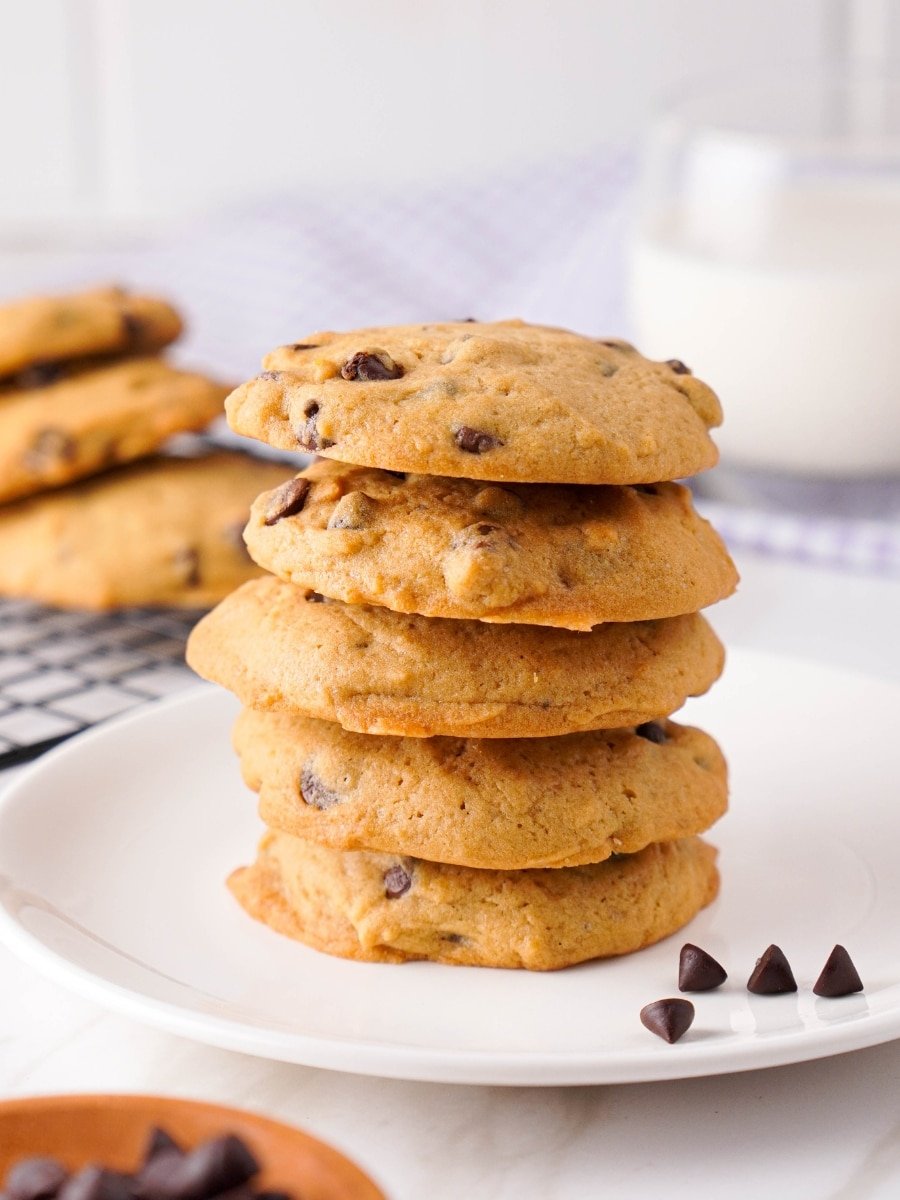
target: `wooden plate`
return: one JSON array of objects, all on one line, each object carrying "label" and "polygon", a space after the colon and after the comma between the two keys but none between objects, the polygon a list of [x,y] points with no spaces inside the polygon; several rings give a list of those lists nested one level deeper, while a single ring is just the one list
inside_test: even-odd
[{"label": "wooden plate", "polygon": [[301,1200],[385,1200],[384,1194],[352,1162],[330,1147],[299,1130],[252,1113],[196,1101],[135,1095],[77,1095],[41,1097],[0,1102],[0,1184],[10,1166],[22,1157],[40,1154],[55,1157],[73,1171],[93,1161],[123,1172],[137,1168],[151,1127],[162,1126],[187,1148],[213,1137],[232,1132],[245,1140],[264,1167],[253,1183],[256,1188],[282,1190]]}]

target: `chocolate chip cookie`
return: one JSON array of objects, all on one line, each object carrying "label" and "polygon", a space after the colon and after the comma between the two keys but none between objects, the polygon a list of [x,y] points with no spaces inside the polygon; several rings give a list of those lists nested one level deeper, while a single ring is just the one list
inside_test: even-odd
[{"label": "chocolate chip cookie", "polygon": [[235,391],[226,404],[229,421],[234,430],[288,450],[305,449],[346,463],[409,472],[503,482],[634,484],[681,478],[714,466],[718,456],[708,430],[722,421],[717,396],[679,361],[650,362],[624,341],[587,338],[564,330],[503,320],[495,323],[453,323],[364,329],[349,333],[320,332],[275,350],[264,359],[264,372]]},{"label": "chocolate chip cookie", "polygon": [[338,850],[372,850],[473,867],[509,870],[580,865],[639,851],[651,842],[670,841],[703,832],[727,810],[726,764],[714,740],[699,730],[669,722],[629,729],[586,732],[553,738],[506,739],[388,738],[348,732],[336,724],[283,713],[243,710],[232,735],[246,784],[260,794],[260,815],[267,826]]},{"label": "chocolate chip cookie", "polygon": [[104,474],[84,482],[4,506],[0,511],[0,595],[24,597],[64,607],[100,610],[137,605],[209,606],[260,571],[248,557],[240,535],[252,500],[262,488],[272,487],[284,475],[285,467],[238,453],[218,453],[191,459],[160,457]]},{"label": "chocolate chip cookie", "polygon": [[291,712],[337,722],[355,732],[411,736],[535,737],[640,724],[674,712],[688,697],[705,691],[721,673],[724,651],[708,624],[697,614],[649,622],[601,625],[589,632],[433,618],[395,613],[385,608],[343,605],[270,577],[247,584],[228,597],[193,629],[187,652],[188,663],[201,675],[233,691],[248,708]]},{"label": "chocolate chip cookie", "polygon": [[174,341],[182,331],[181,318],[171,305],[161,299],[129,292],[119,286],[87,290],[72,294],[24,299],[0,307],[0,380],[20,386],[49,382],[57,373],[53,365],[74,359],[87,359],[97,356],[153,353]]},{"label": "chocolate chip cookie", "polygon": [[508,872],[438,864],[406,856],[334,850],[285,834],[269,832],[263,839],[255,865],[235,872],[228,882],[247,913],[278,931],[328,953],[352,959],[385,962],[428,959],[451,964],[553,970],[587,960],[629,953],[658,941],[682,927],[717,895],[718,881],[714,849],[697,838],[651,845],[638,853],[587,866]]},{"label": "chocolate chip cookie", "polygon": [[0,502],[57,487],[114,465],[149,455],[174,433],[199,430],[220,414],[227,388],[199,374],[176,369],[159,358],[134,358],[75,373],[41,388],[0,390]]},{"label": "chocolate chip cookie", "polygon": [[601,622],[642,620],[691,613],[729,595],[736,585],[737,572],[719,536],[693,509],[689,490],[675,483],[621,487],[499,485],[428,475],[407,475],[322,461],[256,501],[244,538],[256,562],[285,580],[351,604],[369,603],[420,615],[548,625],[584,631]]}]

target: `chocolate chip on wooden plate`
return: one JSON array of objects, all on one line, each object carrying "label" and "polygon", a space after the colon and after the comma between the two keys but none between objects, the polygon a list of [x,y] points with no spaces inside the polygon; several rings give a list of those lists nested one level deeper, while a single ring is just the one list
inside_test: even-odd
[{"label": "chocolate chip on wooden plate", "polygon": [[185,1154],[170,1151],[157,1154],[135,1180],[135,1193],[146,1200],[205,1200],[240,1187],[259,1172],[261,1167],[247,1145],[235,1135],[225,1135],[204,1143]]},{"label": "chocolate chip on wooden plate", "polygon": [[261,1169],[251,1149],[241,1138],[229,1134],[209,1140],[188,1151],[182,1149],[167,1131],[158,1127],[150,1130],[141,1167],[133,1176],[94,1163],[71,1175],[54,1159],[34,1157],[22,1160],[10,1169],[3,1184],[3,1200],[227,1200],[293,1200],[288,1193],[277,1191],[254,1191],[251,1182]]},{"label": "chocolate chip on wooden plate", "polygon": [[159,1154],[164,1153],[183,1153],[182,1149],[172,1136],[162,1127],[154,1126],[148,1135],[143,1161],[145,1165]]},{"label": "chocolate chip on wooden plate", "polygon": [[3,1193],[11,1200],[49,1200],[54,1197],[69,1175],[59,1162],[52,1158],[37,1156],[21,1160],[9,1170],[3,1185]]},{"label": "chocolate chip on wooden plate", "polygon": [[118,1173],[96,1165],[89,1165],[70,1177],[63,1185],[57,1194],[58,1200],[132,1200],[131,1192],[124,1176]]}]

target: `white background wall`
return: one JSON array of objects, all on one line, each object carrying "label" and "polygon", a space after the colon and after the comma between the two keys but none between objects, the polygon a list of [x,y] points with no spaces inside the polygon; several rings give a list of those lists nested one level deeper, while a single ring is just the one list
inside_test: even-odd
[{"label": "white background wall", "polygon": [[23,227],[45,232],[61,224],[164,219],[278,190],[347,185],[360,189],[493,169],[554,153],[576,152],[635,136],[659,95],[712,74],[729,74],[772,62],[835,55],[849,39],[865,53],[900,58],[900,0],[858,0],[842,34],[842,0],[0,0],[0,239],[21,238]]}]

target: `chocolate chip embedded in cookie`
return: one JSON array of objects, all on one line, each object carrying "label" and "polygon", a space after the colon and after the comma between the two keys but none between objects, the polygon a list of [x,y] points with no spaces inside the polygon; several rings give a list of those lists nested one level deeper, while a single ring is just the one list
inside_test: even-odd
[{"label": "chocolate chip embedded in cookie", "polygon": [[45,491],[149,454],[175,433],[200,430],[219,414],[227,388],[203,375],[177,369],[158,358],[135,358],[67,375],[43,387],[0,393],[0,502]]},{"label": "chocolate chip embedded in cookie", "polygon": [[234,530],[244,523],[253,497],[283,476],[284,467],[240,454],[223,452],[196,458],[158,458],[105,473],[85,482],[6,505],[0,511],[0,595],[20,596],[66,607],[102,610],[133,605],[171,605],[205,608],[259,573]]},{"label": "chocolate chip embedded in cookie", "polygon": [[579,865],[638,851],[652,842],[668,841],[703,832],[724,813],[727,803],[726,766],[716,743],[702,731],[668,722],[666,746],[652,745],[629,729],[591,731],[556,738],[484,739],[378,737],[348,732],[336,724],[288,714],[247,709],[239,717],[232,736],[246,784],[260,793],[260,814],[266,826],[341,850],[372,850],[479,868],[508,870]]},{"label": "chocolate chip embedded in cookie", "polygon": [[483,482],[426,475],[401,475],[322,460],[255,503],[245,536],[252,556],[262,566],[285,580],[352,604],[369,603],[429,616],[547,625],[586,630],[601,622],[643,620],[696,611],[730,594],[738,576],[720,537],[694,511],[688,489],[670,482],[647,488],[537,485],[486,486]]},{"label": "chocolate chip embedded in cookie", "polygon": [[339,602],[311,603],[316,594],[270,577],[249,583],[228,597],[194,628],[188,644],[188,662],[199,674],[233,690],[247,707],[301,714],[337,722],[356,732],[414,736],[543,737],[590,729],[636,725],[677,710],[689,695],[705,691],[721,673],[724,652],[708,624],[697,614],[650,622],[607,624],[586,632],[397,614],[385,608],[349,606]]},{"label": "chocolate chip embedded in cookie", "polygon": [[266,500],[263,521],[266,526],[270,526],[287,517],[293,516],[302,511],[311,486],[308,480],[298,477],[287,481],[271,492],[265,494]]},{"label": "chocolate chip embedded in cookie", "polygon": [[265,372],[236,390],[226,404],[232,429],[285,449],[305,448],[346,463],[425,474],[498,481],[610,484],[653,482],[684,477],[714,466],[718,456],[708,430],[721,422],[721,409],[714,393],[677,360],[652,363],[622,341],[591,339],[560,329],[506,321],[490,323],[452,323],[367,329],[344,334],[324,332],[271,352],[264,361]]},{"label": "chocolate chip embedded in cookie", "polygon": [[[53,364],[68,360],[115,354],[143,354],[154,353],[176,339],[182,331],[182,322],[177,312],[165,301],[113,286],[65,295],[29,298],[0,307],[0,379],[8,380],[30,370],[51,373]],[[27,374],[14,380],[18,385],[29,386]]]},{"label": "chocolate chip embedded in cookie", "polygon": [[451,964],[552,970],[588,960],[633,952],[673,933],[713,900],[719,887],[713,848],[696,838],[648,846],[639,853],[588,866],[511,872],[480,870],[382,854],[335,851],[286,834],[268,833],[263,839],[255,865],[234,873],[229,882],[234,894],[249,914],[280,932],[325,952],[352,959],[387,962],[428,959]]},{"label": "chocolate chip embedded in cookie", "polygon": [[404,372],[402,366],[394,361],[389,355],[382,351],[364,351],[353,354],[344,364],[341,369],[341,377],[345,380],[355,380],[369,382],[400,378]]}]

